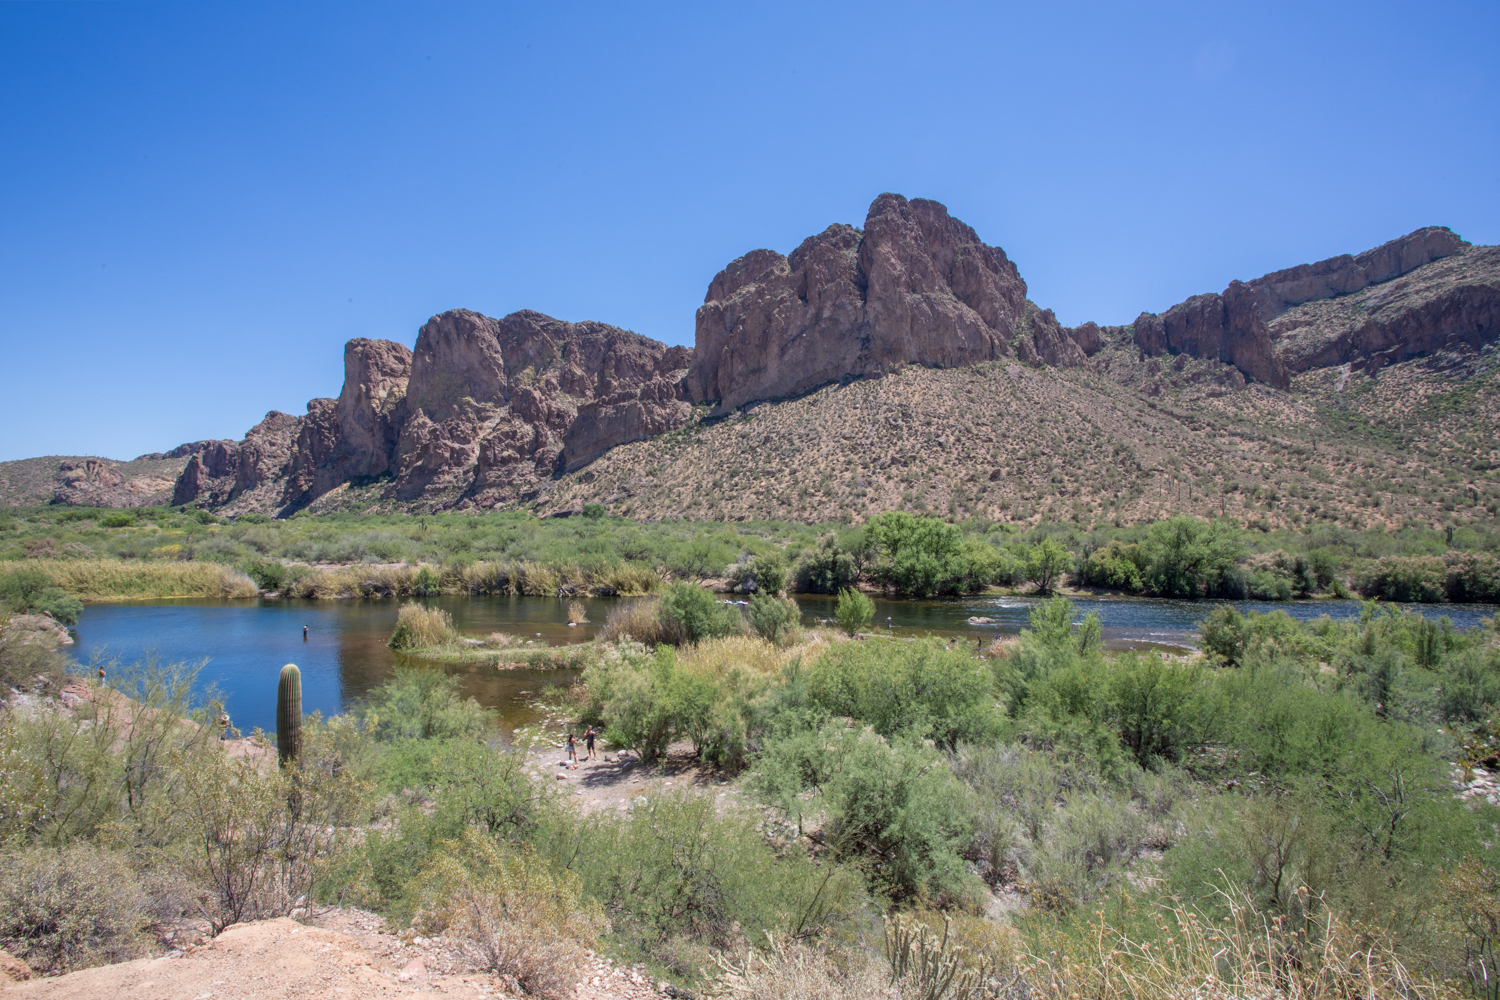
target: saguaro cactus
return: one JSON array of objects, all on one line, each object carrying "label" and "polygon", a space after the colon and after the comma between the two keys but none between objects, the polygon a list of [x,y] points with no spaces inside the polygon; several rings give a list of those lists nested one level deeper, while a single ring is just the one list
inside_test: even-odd
[{"label": "saguaro cactus", "polygon": [[287,664],[281,670],[278,683],[277,716],[277,739],[279,764],[283,767],[298,761],[302,747],[302,704],[300,674],[299,668],[294,664]]}]

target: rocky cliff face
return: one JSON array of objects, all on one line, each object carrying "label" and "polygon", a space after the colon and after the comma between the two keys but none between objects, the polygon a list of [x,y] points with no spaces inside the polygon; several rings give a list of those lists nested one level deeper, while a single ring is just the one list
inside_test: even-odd
[{"label": "rocky cliff face", "polygon": [[415,350],[387,341],[356,339],[345,345],[345,383],[338,399],[313,399],[302,417],[273,412],[241,441],[200,442],[178,480],[172,503],[285,511],[299,509],[348,483],[385,477],[390,498],[449,506],[484,504],[531,490],[571,462],[581,464],[613,446],[682,426],[692,409],[678,390],[691,353],[600,323],[567,323],[527,310],[497,320],[465,309],[434,316],[419,332]]},{"label": "rocky cliff face", "polygon": [[1352,328],[1324,333],[1318,350],[1286,350],[1277,343],[1296,324],[1276,322],[1284,313],[1306,303],[1352,296],[1459,253],[1470,246],[1445,227],[1427,227],[1355,256],[1344,255],[1267,274],[1249,282],[1233,281],[1223,293],[1195,296],[1161,314],[1142,313],[1134,323],[1135,342],[1149,355],[1184,353],[1234,364],[1247,376],[1280,388],[1287,388],[1293,375],[1313,365],[1341,364],[1403,344],[1409,349],[1404,358],[1432,351],[1447,340],[1454,323],[1485,326],[1479,314],[1492,315],[1495,300],[1487,291],[1470,289],[1457,295],[1463,304],[1432,307],[1431,299],[1457,291],[1464,282],[1451,282],[1452,288],[1425,287],[1425,295],[1408,296],[1406,304],[1433,314],[1427,322],[1406,316],[1394,322],[1352,323]]},{"label": "rocky cliff face", "polygon": [[863,230],[837,224],[808,239],[787,257],[770,250],[755,250],[731,263],[713,279],[696,319],[696,348],[686,390],[694,402],[714,402],[721,413],[755,400],[792,396],[849,376],[877,377],[903,363],[952,368],[1005,357],[1067,365],[1082,364],[1085,354],[1049,312],[1041,313],[1027,301],[1025,283],[1002,249],[988,245],[937,202],[884,193],[871,204]]}]

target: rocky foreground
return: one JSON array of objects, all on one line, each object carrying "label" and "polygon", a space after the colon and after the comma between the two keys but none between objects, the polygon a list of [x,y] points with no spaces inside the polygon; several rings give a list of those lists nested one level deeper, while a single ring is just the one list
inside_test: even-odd
[{"label": "rocky foreground", "polygon": [[[504,998],[525,996],[516,983],[474,967],[461,953],[442,940],[389,934],[380,916],[351,908],[323,912],[307,924],[284,918],[234,925],[218,937],[162,956],[97,967],[51,978],[33,978],[24,964],[0,954],[0,993],[7,998],[47,1000],[208,1000],[221,997],[236,1000],[322,1000],[388,997]],[[660,995],[660,987],[639,971],[593,956],[578,972],[577,1000],[641,1000]]]}]

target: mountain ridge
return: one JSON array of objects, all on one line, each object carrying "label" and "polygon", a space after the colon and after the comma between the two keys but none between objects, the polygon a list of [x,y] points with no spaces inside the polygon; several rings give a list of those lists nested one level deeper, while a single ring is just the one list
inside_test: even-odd
[{"label": "mountain ridge", "polygon": [[[1259,384],[1273,393],[1299,395],[1294,383],[1308,372],[1344,366],[1374,377],[1383,368],[1441,354],[1480,355],[1494,343],[1500,303],[1500,248],[1471,246],[1445,227],[1426,227],[1364,252],[1291,267],[1189,298],[1159,314],[1142,312],[1130,326],[1063,325],[1031,300],[1016,264],[936,202],[886,193],[872,201],[863,229],[835,223],[786,255],[759,248],[737,258],[715,275],[695,316],[695,348],[672,347],[601,322],[568,323],[525,309],[496,320],[461,308],[438,314],[421,327],[414,350],[394,342],[356,338],[345,345],[345,382],[339,397],[313,400],[302,417],[273,411],[242,440],[195,442],[145,460],[185,459],[169,499],[232,513],[252,510],[282,515],[352,500],[416,510],[531,505],[550,512],[590,467],[620,447],[732,418],[748,407],[792,402],[851,381],[878,381],[920,368],[937,371],[1077,371],[1074,419],[1121,387],[1153,397],[1162,394],[1161,360],[1170,359],[1175,379],[1191,360],[1191,376],[1234,394]],[[124,502],[161,493],[81,490],[60,461],[54,503]],[[1120,416],[1143,432],[1148,421],[1127,405]],[[984,405],[1004,407],[1002,397],[983,389]],[[111,477],[105,462],[86,475]]]}]

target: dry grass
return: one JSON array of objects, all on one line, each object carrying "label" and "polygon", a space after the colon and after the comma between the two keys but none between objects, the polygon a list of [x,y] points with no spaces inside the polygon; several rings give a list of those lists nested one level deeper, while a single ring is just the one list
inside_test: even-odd
[{"label": "dry grass", "polygon": [[797,646],[781,648],[757,636],[746,634],[708,640],[680,647],[677,652],[677,663],[686,670],[722,675],[734,670],[741,670],[753,676],[767,677],[776,675],[794,655],[809,656],[808,648]]},{"label": "dry grass", "polygon": [[718,994],[738,1000],[792,1000],[802,997],[833,1000],[1073,1000],[1084,996],[1098,1000],[1357,1000],[1457,1000],[1466,995],[1457,985],[1418,977],[1403,966],[1388,939],[1328,915],[1297,928],[1255,910],[1244,898],[1233,898],[1229,916],[1218,923],[1183,907],[1165,907],[1156,912],[1153,940],[1136,940],[1099,919],[1083,936],[1058,926],[1028,947],[1011,927],[965,916],[934,931],[935,916],[898,918],[890,925],[906,933],[886,940],[899,946],[884,963],[867,951],[846,952],[772,938],[767,951],[719,958]]},{"label": "dry grass", "polygon": [[42,575],[49,583],[88,601],[99,601],[183,597],[206,598],[245,598],[257,596],[258,590],[253,581],[239,570],[218,563],[196,562],[142,562],[104,559],[66,560],[20,560],[0,563],[0,577],[22,573]]},{"label": "dry grass", "polygon": [[641,643],[649,648],[661,644],[679,644],[683,638],[680,628],[676,623],[662,620],[660,598],[643,598],[617,604],[610,612],[598,636],[599,640],[605,642],[633,641]]},{"label": "dry grass", "polygon": [[411,595],[418,571],[417,567],[402,565],[353,565],[333,568],[317,568],[297,578],[284,589],[287,596],[310,599],[348,598],[369,598]]},{"label": "dry grass", "polygon": [[1458,998],[1464,994],[1454,985],[1421,978],[1404,967],[1387,935],[1345,922],[1329,911],[1298,925],[1255,909],[1244,896],[1229,896],[1229,915],[1217,923],[1187,907],[1164,907],[1154,915],[1154,940],[1136,940],[1105,923],[1102,912],[1086,940],[1062,940],[1032,948],[1013,972],[1036,993],[1057,997],[1089,996],[1105,1000],[1194,997],[1211,1000],[1259,997],[1295,1000],[1404,1000]]},{"label": "dry grass", "polygon": [[414,602],[399,607],[397,624],[389,643],[390,648],[401,650],[411,650],[438,647],[452,642],[458,637],[449,613],[439,608],[428,608]]},{"label": "dry grass", "polygon": [[898,1000],[899,995],[890,984],[887,969],[868,952],[857,950],[835,952],[798,942],[789,942],[772,937],[770,951],[763,953],[749,951],[733,959],[719,956],[718,961],[723,973],[716,983],[716,995],[732,1000]]},{"label": "dry grass", "polygon": [[570,624],[579,624],[587,622],[586,610],[583,604],[577,601],[570,601],[568,605],[568,620]]}]

